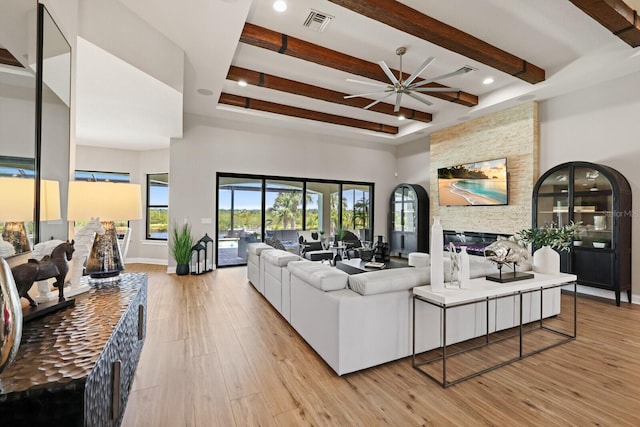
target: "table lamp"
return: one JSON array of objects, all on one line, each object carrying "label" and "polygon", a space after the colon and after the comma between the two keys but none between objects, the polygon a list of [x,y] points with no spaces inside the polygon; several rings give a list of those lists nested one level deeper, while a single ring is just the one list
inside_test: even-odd
[{"label": "table lamp", "polygon": [[[0,207],[0,222],[6,222],[2,234],[2,239],[12,244],[17,254],[32,250],[31,241],[28,237],[25,225],[26,221],[32,222],[34,218],[34,202],[35,184],[34,179],[14,177],[0,177],[0,196],[2,200]],[[41,180],[40,203],[40,221],[57,220],[61,219],[59,182],[50,180]]]},{"label": "table lamp", "polygon": [[90,276],[90,281],[95,282],[115,281],[119,280],[120,271],[124,270],[124,264],[118,242],[114,220],[136,220],[142,218],[141,209],[141,190],[139,184],[132,184],[104,182],[70,181],[69,186],[67,220],[87,221],[93,218],[99,218],[105,230],[104,234],[97,234],[86,262],[85,273]]}]

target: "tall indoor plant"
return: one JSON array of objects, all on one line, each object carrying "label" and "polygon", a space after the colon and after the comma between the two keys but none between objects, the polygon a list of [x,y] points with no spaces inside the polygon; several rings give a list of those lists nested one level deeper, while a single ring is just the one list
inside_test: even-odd
[{"label": "tall indoor plant", "polygon": [[193,239],[191,235],[191,226],[187,223],[181,224],[183,225],[174,224],[172,231],[172,238],[170,244],[170,248],[172,256],[177,263],[176,270],[176,274],[181,275],[185,275],[189,273],[189,266],[191,259],[191,252],[193,244]]}]

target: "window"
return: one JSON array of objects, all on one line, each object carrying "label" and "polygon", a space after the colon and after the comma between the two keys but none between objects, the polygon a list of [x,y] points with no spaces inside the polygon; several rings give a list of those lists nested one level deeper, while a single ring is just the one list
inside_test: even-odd
[{"label": "window", "polygon": [[146,238],[150,240],[167,240],[168,232],[168,204],[169,200],[168,191],[168,173],[161,173],[159,174],[151,174],[147,175],[147,192],[146,215]]}]

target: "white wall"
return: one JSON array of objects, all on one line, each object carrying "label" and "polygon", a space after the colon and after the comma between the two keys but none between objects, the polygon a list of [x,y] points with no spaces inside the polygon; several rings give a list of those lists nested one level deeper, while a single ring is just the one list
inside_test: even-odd
[{"label": "white wall", "polygon": [[[170,223],[188,221],[192,226],[192,232],[196,239],[208,232],[210,236],[215,236],[216,172],[227,172],[370,182],[375,183],[374,224],[374,234],[386,235],[387,221],[387,203],[392,190],[400,181],[394,177],[395,167],[395,148],[377,143],[349,145],[332,137],[313,137],[300,134],[268,134],[259,129],[254,132],[216,128],[213,123],[202,117],[186,116],[184,138],[171,141],[170,194]],[[202,224],[203,220],[211,219],[211,224]],[[174,265],[174,261],[170,259],[170,265]]]},{"label": "white wall", "polygon": [[[401,183],[420,184],[429,194],[429,183],[430,163],[429,140],[428,136],[418,140],[406,143],[396,147],[396,166],[397,178]],[[428,195],[431,199],[431,194]]]},{"label": "white wall", "polygon": [[146,175],[156,173],[167,173],[169,169],[169,150],[136,151],[101,148],[89,146],[77,145],[76,150],[76,160],[75,169],[97,171],[130,173],[131,183],[141,183],[143,219],[130,222],[132,233],[130,245],[126,262],[142,262],[156,264],[166,264],[168,255],[166,242],[152,241],[147,241],[145,231]]},{"label": "white wall", "polygon": [[621,172],[628,180],[634,193],[632,225],[632,284],[634,299],[640,301],[640,189],[640,168],[637,163],[640,158],[640,147],[638,135],[638,118],[640,114],[640,99],[637,95],[640,84],[640,72],[613,81],[543,102],[539,106],[539,118],[541,127],[540,170],[543,173],[555,165],[570,161],[585,161],[607,165]]}]

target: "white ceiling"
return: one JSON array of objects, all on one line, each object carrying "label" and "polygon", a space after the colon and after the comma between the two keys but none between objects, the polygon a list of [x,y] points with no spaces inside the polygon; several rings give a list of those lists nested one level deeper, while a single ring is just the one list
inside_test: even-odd
[{"label": "white ceiling", "polygon": [[[533,85],[323,0],[288,0],[289,8],[284,14],[272,10],[272,0],[183,0],[179,1],[119,0],[123,4],[185,52],[183,112],[208,117],[219,126],[239,127],[240,123],[267,127],[273,132],[300,131],[374,143],[399,144],[423,137],[430,132],[532,99],[540,101],[640,70],[640,54],[566,0],[401,0],[408,6],[492,44],[546,70],[546,81]],[[398,69],[396,47],[407,46],[402,68],[409,74],[431,55],[437,59],[420,77],[427,78],[453,71],[465,65],[475,67],[476,71],[439,82],[479,96],[479,105],[469,108],[429,96],[434,106],[428,107],[404,95],[402,106],[433,113],[433,123],[399,121],[393,116],[253,86],[241,87],[225,78],[231,65],[242,67],[347,93],[367,92],[367,88],[345,80],[364,78],[238,42],[245,21],[372,62],[383,60],[393,68]],[[160,83],[143,73],[123,69],[114,74],[105,55],[78,57],[78,128],[95,126],[111,114],[117,114],[122,125],[115,129],[106,125],[88,131],[93,133],[85,139],[95,145],[124,147],[118,142],[127,139],[126,148],[143,149],[167,147],[170,137],[180,137],[169,117],[178,114],[175,95]],[[217,101],[222,92],[401,127],[397,136],[220,105]],[[91,79],[107,78],[105,73],[127,79],[117,97],[112,97],[107,109],[93,108],[104,103],[89,83],[80,79],[81,62],[90,60],[101,66],[92,70]],[[302,26],[311,8],[335,16],[324,32],[316,32]],[[484,77],[494,77],[493,85],[482,85]],[[199,95],[198,88],[212,91],[212,96]],[[79,42],[79,53],[87,46]],[[136,119],[126,118],[134,110]]]}]

